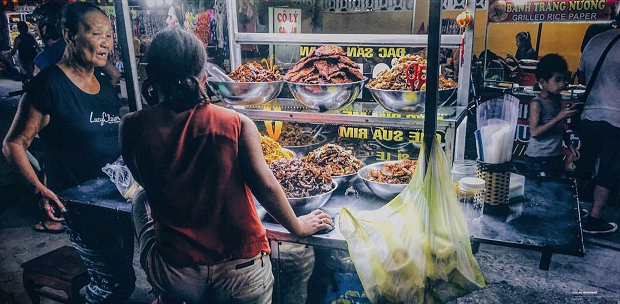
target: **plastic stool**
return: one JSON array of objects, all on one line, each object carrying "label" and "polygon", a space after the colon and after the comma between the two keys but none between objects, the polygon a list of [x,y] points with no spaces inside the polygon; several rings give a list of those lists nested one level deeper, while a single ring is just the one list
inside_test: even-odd
[{"label": "plastic stool", "polygon": [[[83,302],[80,296],[80,289],[89,283],[89,277],[86,269],[77,251],[73,247],[65,246],[33,259],[22,264],[23,272],[23,283],[26,291],[33,304],[40,304],[40,296],[63,303],[71,303],[80,304]],[[63,297],[42,289],[44,287],[65,291],[67,297]]]}]

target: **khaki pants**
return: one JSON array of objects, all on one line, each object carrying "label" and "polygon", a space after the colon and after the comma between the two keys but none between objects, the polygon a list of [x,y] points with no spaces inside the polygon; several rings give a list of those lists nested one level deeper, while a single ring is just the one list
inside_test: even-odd
[{"label": "khaki pants", "polygon": [[149,281],[154,289],[166,297],[178,301],[190,303],[269,304],[272,300],[273,277],[271,263],[268,256],[262,253],[250,259],[233,260],[218,265],[208,266],[195,264],[190,267],[177,268],[171,266],[164,261],[158,252],[153,225],[153,221],[149,214],[145,195],[143,191],[135,196],[133,206],[133,216],[136,232],[140,245],[140,261]]},{"label": "khaki pants", "polygon": [[308,282],[312,274],[315,263],[314,247],[293,243],[283,242],[279,247],[279,262],[280,270],[279,277],[280,283],[279,298],[280,304],[302,304],[306,303],[307,299]]}]

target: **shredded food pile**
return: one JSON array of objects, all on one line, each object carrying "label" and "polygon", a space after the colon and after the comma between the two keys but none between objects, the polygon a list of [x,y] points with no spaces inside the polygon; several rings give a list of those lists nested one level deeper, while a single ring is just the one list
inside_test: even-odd
[{"label": "shredded food pile", "polygon": [[260,139],[263,153],[266,163],[270,164],[275,161],[283,159],[290,160],[294,157],[290,151],[283,150],[279,143],[267,136],[260,135]]},{"label": "shredded food pile", "polygon": [[347,57],[345,52],[341,47],[333,45],[323,45],[307,55],[299,61],[286,73],[285,78],[288,81],[297,83],[318,84],[338,84],[354,82],[363,80],[363,76],[359,70],[359,65]]},{"label": "shredded food pile", "polygon": [[327,170],[297,159],[291,160],[281,160],[273,162],[270,167],[274,175],[279,182],[286,194],[287,198],[301,198],[314,196],[331,191],[334,187],[330,174]]},{"label": "shredded food pile", "polygon": [[282,80],[281,74],[280,76],[278,71],[274,72],[271,70],[264,67],[257,62],[249,62],[242,65],[233,72],[229,74],[229,77],[235,81],[240,82],[270,82]]},{"label": "shredded food pile", "polygon": [[[369,82],[369,86],[376,89],[391,90],[409,91],[411,88],[406,75],[406,70],[410,63],[414,61],[418,62],[421,65],[426,65],[427,63],[426,59],[416,55],[409,54],[404,57],[400,58],[395,62],[390,70],[386,70],[380,73],[376,78]],[[451,78],[445,78],[443,75],[439,75],[439,89],[443,89],[456,88],[457,84]],[[420,86],[420,90],[424,90],[427,88],[425,83]],[[425,68],[422,72],[423,78],[427,77]],[[413,69],[409,72],[412,79],[414,75]],[[414,87],[418,89],[418,81],[414,82]]]},{"label": "shredded food pile", "polygon": [[376,150],[377,146],[361,140],[349,139],[341,137],[338,137],[335,142],[336,144],[340,145],[349,150],[352,150],[355,155],[359,158],[370,157],[374,155]]},{"label": "shredded food pile", "polygon": [[385,164],[382,169],[374,169],[369,172],[365,178],[369,180],[382,183],[395,184],[408,184],[412,177],[416,167],[418,161],[412,160],[402,160],[395,163]]},{"label": "shredded food pile", "polygon": [[354,174],[365,165],[360,160],[356,158],[352,151],[335,144],[327,144],[311,152],[301,160],[327,169],[331,176],[340,176]]},{"label": "shredded food pile", "polygon": [[318,143],[318,139],[314,137],[309,133],[305,132],[302,127],[292,124],[288,123],[284,123],[282,127],[281,133],[277,141],[283,146],[293,147],[299,146],[303,146]]}]

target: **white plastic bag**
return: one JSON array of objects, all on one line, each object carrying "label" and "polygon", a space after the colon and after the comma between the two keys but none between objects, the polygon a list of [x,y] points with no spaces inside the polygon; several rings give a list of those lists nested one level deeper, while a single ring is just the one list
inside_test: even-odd
[{"label": "white plastic bag", "polygon": [[[411,181],[403,191],[390,202],[377,210],[355,212],[343,207],[340,217],[339,227],[348,244],[349,252],[368,298],[375,304],[397,303],[414,304],[433,304],[442,303],[486,287],[485,279],[472,253],[467,226],[453,187],[449,164],[436,138],[425,170],[419,165]],[[425,148],[423,144],[419,158],[425,159]]]},{"label": "white plastic bag", "polygon": [[134,179],[130,171],[124,162],[124,161],[121,155],[113,164],[108,164],[102,168],[102,171],[108,175],[110,179],[115,185],[122,196],[126,199],[132,199],[135,194],[142,188]]}]

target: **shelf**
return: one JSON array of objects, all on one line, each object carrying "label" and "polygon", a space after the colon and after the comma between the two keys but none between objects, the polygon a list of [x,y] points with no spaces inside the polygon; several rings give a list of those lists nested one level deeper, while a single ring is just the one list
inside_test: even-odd
[{"label": "shelf", "polygon": [[[336,34],[290,34],[268,33],[235,33],[235,42],[241,44],[273,44],[304,45],[337,44],[341,46],[385,46],[422,47],[426,47],[428,43],[428,35],[404,35],[364,34],[352,34],[348,35]],[[441,35],[441,47],[460,47],[462,42],[462,35]]]},{"label": "shelf", "polygon": [[[293,99],[278,98],[266,104],[255,106],[226,106],[255,120],[276,120],[298,122],[325,124],[347,125],[355,125],[402,128],[417,128],[422,129],[424,124],[423,115],[407,115],[390,112],[386,110],[378,104],[374,102],[355,102],[339,110],[324,112],[319,112],[308,108]],[[465,107],[440,107],[438,111],[437,124],[438,128],[453,128],[457,126],[466,115]],[[218,104],[224,106],[223,103]]]}]

